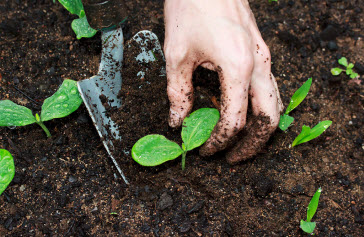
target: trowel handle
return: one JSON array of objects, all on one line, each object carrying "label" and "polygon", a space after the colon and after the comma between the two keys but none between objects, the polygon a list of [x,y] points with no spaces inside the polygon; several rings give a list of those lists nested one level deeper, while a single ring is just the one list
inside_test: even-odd
[{"label": "trowel handle", "polygon": [[123,46],[124,42],[123,35],[121,26],[119,28],[112,30],[102,31],[102,53],[101,60],[99,68],[99,72],[98,75],[104,77],[114,78],[116,73],[121,73],[121,69],[123,57]]}]

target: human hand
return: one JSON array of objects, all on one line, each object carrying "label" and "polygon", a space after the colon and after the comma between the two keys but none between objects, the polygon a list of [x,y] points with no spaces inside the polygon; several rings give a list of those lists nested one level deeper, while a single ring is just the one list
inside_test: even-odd
[{"label": "human hand", "polygon": [[239,141],[236,145],[227,155],[227,161],[232,164],[248,158],[256,154],[267,141],[278,125],[282,106],[275,78],[271,73],[271,58],[269,50],[262,38],[247,0],[165,0],[165,41],[164,50],[166,58],[166,65],[168,85],[167,90],[170,103],[170,109],[169,126],[174,127],[180,126],[184,118],[190,113],[193,103],[192,73],[197,67],[201,66],[218,72],[221,86],[221,118],[206,143],[200,150],[200,154],[204,156],[211,155],[218,151],[225,149],[234,136],[243,129],[246,123],[248,100],[250,98],[255,119],[248,122],[247,127],[248,134]]}]

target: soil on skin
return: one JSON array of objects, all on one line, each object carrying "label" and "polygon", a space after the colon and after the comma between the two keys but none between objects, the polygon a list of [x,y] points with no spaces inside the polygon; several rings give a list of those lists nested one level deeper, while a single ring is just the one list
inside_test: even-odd
[{"label": "soil on skin", "polygon": [[[355,64],[354,70],[363,75],[364,54],[363,37],[363,10],[359,0],[340,1],[284,0],[270,4],[265,0],[255,0],[250,3],[263,37],[270,48],[272,57],[272,72],[276,77],[283,102],[286,107],[295,90],[310,77],[314,79],[310,92],[302,104],[290,114],[296,119],[287,132],[276,131],[261,152],[253,158],[233,166],[227,165],[224,151],[207,158],[200,157],[197,149],[188,153],[185,172],[181,171],[180,158],[153,168],[141,167],[126,154],[136,140],[150,133],[160,133],[180,144],[180,130],[170,128],[167,123],[169,106],[166,91],[165,77],[153,77],[140,80],[136,77],[134,83],[126,81],[120,94],[126,102],[120,114],[119,122],[126,130],[118,162],[131,182],[130,186],[125,185],[106,152],[84,106],[68,117],[45,122],[53,136],[47,139],[39,125],[14,128],[0,128],[0,148],[8,149],[14,156],[16,168],[15,178],[0,198],[0,236],[306,236],[299,228],[299,220],[306,218],[306,208],[313,194],[320,186],[323,190],[317,212],[313,219],[317,224],[315,234],[319,236],[360,236],[363,231],[363,78],[351,79],[345,74],[335,77],[330,74],[330,68],[338,66],[337,59],[343,56]],[[100,32],[94,38],[77,40],[70,26],[74,18],[58,3],[47,0],[14,1],[0,2],[0,100],[9,99],[39,113],[43,100],[53,94],[65,78],[80,80],[96,75],[101,51]],[[126,42],[139,30],[145,29],[154,31],[164,44],[163,0],[150,1],[127,1],[133,10],[123,28]],[[198,69],[194,76],[196,107],[214,107],[219,94],[219,85],[214,72]],[[314,126],[320,121],[331,119],[334,123],[324,134],[312,141],[290,149],[290,144],[300,132],[302,125]],[[136,88],[136,82],[142,84],[142,90]]]}]

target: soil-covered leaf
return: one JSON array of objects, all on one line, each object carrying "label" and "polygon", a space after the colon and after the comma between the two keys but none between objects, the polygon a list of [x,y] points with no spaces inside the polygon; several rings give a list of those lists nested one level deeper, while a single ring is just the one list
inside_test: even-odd
[{"label": "soil-covered leaf", "polygon": [[169,140],[161,135],[147,135],[137,141],[134,145],[132,149],[132,156],[135,161],[141,165],[146,166],[156,166],[161,164],[167,161],[172,160],[176,158],[181,155],[183,151],[178,144]]},{"label": "soil-covered leaf", "polygon": [[93,37],[97,32],[98,31],[94,29],[90,27],[90,26],[85,15],[77,19],[73,20],[71,26],[74,31],[76,34],[77,39],[81,39],[82,37],[87,38]]},{"label": "soil-covered leaf", "polygon": [[307,221],[311,221],[312,218],[316,212],[318,206],[319,200],[322,190],[323,189],[319,188],[314,195],[311,200],[308,206],[307,213]]},{"label": "soil-covered leaf", "polygon": [[18,105],[13,102],[9,100],[4,100],[0,101],[0,126],[23,126],[31,124],[36,122],[36,120],[34,116],[33,115],[31,110],[23,106]]},{"label": "soil-covered leaf", "polygon": [[182,134],[182,139],[186,147],[187,152],[188,151],[200,146],[209,138],[212,132],[220,117],[219,111],[217,109],[207,108],[202,108],[197,110],[184,119],[183,123]]},{"label": "soil-covered leaf", "polygon": [[284,131],[291,125],[294,120],[294,118],[286,114],[284,114],[280,116],[279,127],[280,129]]},{"label": "soil-covered leaf", "polygon": [[58,0],[70,13],[75,14],[79,16],[80,16],[81,12],[82,10],[83,12],[84,8],[81,0]]},{"label": "soil-covered leaf", "polygon": [[309,78],[294,94],[291,99],[289,104],[286,110],[285,114],[287,114],[297,107],[305,98],[307,95],[310,89],[312,82],[312,78]]},{"label": "soil-covered leaf", "polygon": [[323,121],[318,124],[313,128],[311,129],[307,126],[304,125],[302,128],[302,132],[298,135],[294,141],[293,140],[292,147],[293,147],[302,143],[308,142],[309,141],[317,137],[323,133],[332,123],[332,121],[328,120],[327,121]]},{"label": "soil-covered leaf", "polygon": [[46,121],[51,120],[55,118],[61,118],[67,116],[78,109],[82,102],[82,99],[78,91],[77,82],[72,80],[66,79],[56,93],[50,97],[45,100],[43,106],[42,104],[41,119],[42,121]]},{"label": "soil-covered leaf", "polygon": [[7,150],[1,149],[0,150],[0,195],[2,194],[4,190],[5,190],[12,180],[15,174],[15,168],[13,158],[11,154]]},{"label": "soil-covered leaf", "polygon": [[310,234],[313,233],[314,230],[316,226],[316,223],[314,222],[310,222],[302,220],[301,220],[300,224],[300,228],[305,232]]}]

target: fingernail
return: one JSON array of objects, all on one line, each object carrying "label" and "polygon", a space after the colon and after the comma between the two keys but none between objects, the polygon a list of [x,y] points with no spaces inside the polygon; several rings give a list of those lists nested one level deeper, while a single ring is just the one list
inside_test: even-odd
[{"label": "fingernail", "polygon": [[175,111],[172,109],[170,109],[169,118],[169,126],[173,127],[177,127],[180,126],[181,122],[181,118],[180,114]]}]

